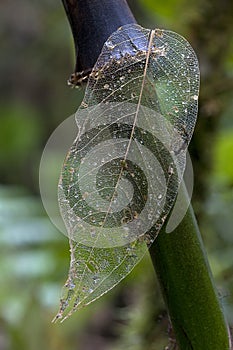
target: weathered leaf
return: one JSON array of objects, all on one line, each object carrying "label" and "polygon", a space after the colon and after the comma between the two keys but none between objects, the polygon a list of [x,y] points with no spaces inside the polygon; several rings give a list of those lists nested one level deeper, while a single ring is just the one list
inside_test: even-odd
[{"label": "weathered leaf", "polygon": [[174,203],[185,166],[186,149],[192,135],[196,119],[199,82],[199,73],[197,60],[195,54],[187,41],[176,33],[162,30],[147,30],[134,23],[120,28],[108,39],[90,77],[83,102],[76,115],[78,134],[67,156],[63,167],[59,185],[59,202],[62,215],[70,238],[71,256],[69,276],[64,288],[60,310],[56,318],[63,320],[75,310],[84,306],[101,296],[122,280],[142,258],[147,248],[154,240]]}]

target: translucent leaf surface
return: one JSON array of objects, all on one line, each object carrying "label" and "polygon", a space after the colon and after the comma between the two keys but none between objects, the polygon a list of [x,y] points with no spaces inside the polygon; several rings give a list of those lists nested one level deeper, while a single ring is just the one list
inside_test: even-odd
[{"label": "translucent leaf surface", "polygon": [[60,310],[55,319],[64,319],[74,311],[93,301],[105,293],[122,280],[142,258],[147,248],[155,239],[175,200],[185,166],[186,150],[194,129],[196,119],[199,82],[199,70],[195,54],[186,40],[177,34],[169,31],[144,29],[138,25],[132,24],[120,28],[107,40],[89,79],[84,99],[76,115],[77,136],[66,158],[62,171],[59,186],[59,202],[62,215],[69,235],[71,251],[71,259],[69,275],[63,291]]}]

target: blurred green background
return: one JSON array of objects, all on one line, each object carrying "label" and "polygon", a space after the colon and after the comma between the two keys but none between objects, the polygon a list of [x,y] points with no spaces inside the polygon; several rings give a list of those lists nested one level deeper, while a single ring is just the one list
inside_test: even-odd
[{"label": "blurred green background", "polygon": [[[149,258],[145,258],[129,277],[104,297],[74,315],[63,324],[51,324],[52,319],[58,309],[60,292],[68,271],[69,261],[69,250],[67,238],[57,231],[46,215],[39,196],[38,175],[41,154],[50,134],[63,120],[75,112],[81,101],[83,92],[66,86],[66,81],[74,67],[74,56],[72,39],[68,23],[61,2],[48,0],[35,1],[23,0],[19,2],[2,0],[0,4],[0,78],[0,272],[0,350],[39,350],[44,349],[55,350],[109,350],[132,349],[136,350],[174,348],[169,322]],[[190,149],[195,172],[195,186],[193,202],[221,299],[229,324],[233,324],[233,128],[233,2],[229,0],[199,0],[192,2],[185,0],[130,0],[129,4],[139,23],[150,28],[157,27],[174,30],[186,37],[195,49],[199,58],[202,77],[199,116],[195,133]]]}]

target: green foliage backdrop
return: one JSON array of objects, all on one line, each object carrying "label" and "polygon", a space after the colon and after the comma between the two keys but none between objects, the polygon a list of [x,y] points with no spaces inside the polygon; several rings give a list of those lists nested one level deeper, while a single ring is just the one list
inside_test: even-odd
[{"label": "green foliage backdrop", "polygon": [[[66,81],[74,66],[72,40],[64,10],[59,2],[46,0],[35,2],[24,0],[17,4],[11,0],[0,2],[1,41],[0,72],[0,226],[0,350],[26,349],[77,350],[101,349],[118,350],[123,348],[141,350],[163,349],[172,337],[161,296],[157,288],[149,258],[145,258],[132,274],[106,297],[76,314],[62,325],[54,325],[50,323],[57,309],[60,289],[66,277],[69,263],[68,241],[52,225],[46,215],[39,198],[38,181],[38,172],[40,157],[47,139],[56,126],[76,110],[82,98],[82,91],[68,89]],[[233,264],[232,260],[233,238],[232,228],[233,196],[233,56],[233,5],[231,0],[221,1],[200,0],[191,3],[187,0],[154,1],[150,0],[132,0],[128,1],[139,22],[146,27],[157,27],[174,30],[187,37],[196,51],[199,58],[202,77],[200,106],[198,123],[190,151],[195,168],[195,190],[193,203],[201,228],[205,234],[204,238],[222,302],[229,322],[233,326]],[[151,302],[156,299],[157,305]]]}]

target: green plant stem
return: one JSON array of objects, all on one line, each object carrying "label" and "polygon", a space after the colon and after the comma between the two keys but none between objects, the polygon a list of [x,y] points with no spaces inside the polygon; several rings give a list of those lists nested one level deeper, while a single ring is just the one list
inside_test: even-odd
[{"label": "green plant stem", "polygon": [[[177,341],[181,350],[229,350],[229,341],[228,330],[222,310],[219,302],[206,254],[193,211],[191,205],[184,218],[177,228],[172,233],[166,233],[164,228],[160,233],[151,248],[150,253],[154,267],[158,277]],[[183,200],[188,201],[186,191],[183,187]]]}]

